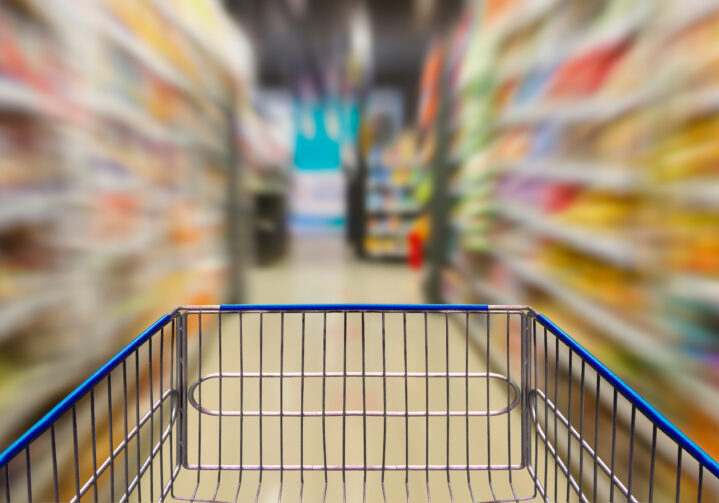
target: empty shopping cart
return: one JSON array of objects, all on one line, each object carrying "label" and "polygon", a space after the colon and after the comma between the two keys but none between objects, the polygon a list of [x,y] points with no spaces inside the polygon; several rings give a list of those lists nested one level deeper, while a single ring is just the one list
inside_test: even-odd
[{"label": "empty shopping cart", "polygon": [[78,387],[0,455],[0,501],[328,501],[428,501],[441,502],[544,501],[719,502],[719,465],[591,354],[540,313],[523,306],[405,305],[225,305],[179,308],[161,318]]}]

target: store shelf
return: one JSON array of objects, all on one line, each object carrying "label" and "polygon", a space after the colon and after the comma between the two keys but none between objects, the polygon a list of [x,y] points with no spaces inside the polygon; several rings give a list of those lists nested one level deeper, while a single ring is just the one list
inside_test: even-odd
[{"label": "store shelf", "polygon": [[367,236],[370,237],[394,238],[399,239],[406,239],[410,231],[407,229],[398,229],[400,230],[393,229],[377,230],[370,228],[367,232]]},{"label": "store shelf", "polygon": [[[471,279],[474,275],[455,259],[451,264],[465,280],[465,291],[469,292],[476,301],[482,303],[489,303],[493,302],[502,305],[513,305],[522,304],[520,300],[507,294],[490,283],[482,280]],[[645,442],[650,446],[652,435],[652,428],[648,423],[640,422],[635,425],[636,431]],[[605,387],[600,394],[600,403],[605,410],[611,412],[613,405],[613,395],[610,390]],[[661,443],[657,447],[660,454],[667,460],[673,460],[677,454],[670,444]],[[558,359],[558,364],[563,371],[569,373],[570,369],[567,354],[563,352]],[[572,365],[571,374],[577,384],[581,379],[581,365]],[[478,332],[471,327],[470,333],[477,343],[484,338]],[[621,414],[617,416],[623,421],[628,421],[630,414]],[[501,368],[505,363],[495,359],[492,364]],[[623,402],[617,406],[629,408],[629,403]],[[464,299],[455,299],[456,304]]]},{"label": "store shelf", "polygon": [[416,205],[406,206],[389,206],[381,208],[367,208],[366,212],[367,216],[387,217],[396,216],[403,216],[412,217],[417,215],[421,211],[421,207]]},{"label": "store shelf", "polygon": [[501,112],[495,125],[500,128],[545,121],[551,121],[561,123],[571,123],[586,122],[599,123],[607,121],[631,110],[645,103],[652,98],[653,94],[645,90],[622,98],[593,98],[555,102],[540,102],[523,105],[511,105]]},{"label": "store shelf", "polygon": [[620,193],[626,193],[636,190],[639,186],[639,177],[636,169],[629,167],[599,162],[585,161],[570,161],[560,159],[556,160],[525,161],[516,163],[502,163],[500,167],[501,172],[520,177],[543,179],[565,183],[572,183],[584,185],[594,188]]},{"label": "store shelf", "polygon": [[0,111],[18,111],[35,114],[48,115],[52,113],[51,101],[43,96],[38,92],[31,88],[26,84],[5,78],[0,77]]},{"label": "store shelf", "polygon": [[494,26],[490,28],[490,36],[494,37],[497,41],[507,38],[519,30],[535,21],[543,15],[548,14],[554,5],[558,3],[557,0],[533,0],[528,2],[525,7],[517,12],[506,13]]},{"label": "store shelf", "polygon": [[[178,9],[172,0],[151,0],[152,5],[173,25],[178,27],[184,33],[188,40],[199,47],[205,52],[212,57],[215,63],[228,67],[237,77],[248,78],[252,70],[245,60],[249,58],[249,53],[244,52],[250,50],[247,41],[242,40],[238,47],[234,47],[243,52],[239,54],[227,51],[220,45],[212,42],[212,36],[203,36],[202,26],[198,29],[197,25],[193,26],[188,21],[186,16],[181,15],[182,9]],[[234,23],[229,22],[227,28],[231,28]]]},{"label": "store shelf", "polygon": [[78,384],[87,376],[88,362],[86,357],[80,356],[70,360],[48,363],[30,367],[14,374],[10,379],[4,380],[3,385],[3,393],[7,393],[12,390],[22,393],[22,399],[13,407],[2,411],[2,420],[0,424],[0,438],[6,438],[24,425],[30,416],[34,414],[50,400],[59,394]]},{"label": "store shelf", "polygon": [[669,104],[673,117],[680,119],[685,119],[700,115],[711,114],[715,113],[719,108],[719,86],[714,85],[706,88],[696,90],[690,93],[683,94],[678,96],[669,102]]},{"label": "store shelf", "polygon": [[372,181],[368,181],[366,186],[366,190],[371,191],[388,191],[407,190],[411,190],[416,188],[416,184],[412,183],[396,183],[388,181],[381,182],[379,181]]},{"label": "store shelf", "polygon": [[668,22],[666,28],[667,36],[671,36],[688,27],[695,22],[699,21],[705,17],[710,15],[719,10],[719,1],[715,0],[685,0],[673,4],[674,8],[668,13],[667,18]]},{"label": "store shelf", "polygon": [[30,223],[47,222],[53,221],[59,218],[58,205],[62,203],[63,199],[59,194],[54,191],[45,191],[41,190],[33,191],[15,191],[6,195],[2,195],[3,202],[0,206],[0,230],[14,226]]},{"label": "store shelf", "polygon": [[535,209],[516,204],[503,203],[497,206],[499,214],[508,219],[520,224],[529,230],[562,242],[595,257],[623,267],[631,267],[638,263],[638,255],[636,247],[633,243],[611,236],[588,232],[580,228],[569,226],[555,221]]},{"label": "store shelf", "polygon": [[668,291],[674,294],[684,298],[701,302],[713,307],[719,309],[719,278],[713,278],[690,275],[678,275],[669,281],[668,287]]},{"label": "store shelf", "polygon": [[581,294],[561,284],[539,271],[533,266],[521,260],[505,255],[493,254],[496,258],[504,263],[521,278],[556,298],[566,306],[574,311],[584,320],[611,339],[620,347],[633,353],[639,358],[650,362],[660,368],[677,384],[678,389],[691,389],[694,396],[693,403],[699,408],[712,415],[719,413],[719,391],[690,372],[690,365],[678,354],[667,345],[659,343],[656,331],[646,331],[616,316],[608,309],[587,298]]},{"label": "store shelf", "polygon": [[[447,256],[432,257],[432,267],[449,273],[439,285],[431,283],[430,297],[455,296],[453,300],[517,304],[547,297],[575,320],[577,333],[593,334],[601,343],[601,357],[613,362],[619,375],[627,375],[647,398],[667,405],[679,427],[691,432],[716,427],[719,414],[719,390],[715,389],[713,359],[696,351],[711,338],[714,311],[719,308],[719,277],[710,258],[712,238],[696,236],[697,244],[678,242],[676,232],[694,224],[708,232],[719,211],[719,188],[713,167],[712,144],[719,105],[719,87],[708,77],[718,55],[696,37],[710,33],[719,16],[719,0],[691,0],[671,2],[599,2],[596,11],[559,23],[561,1],[525,25],[535,4],[529,0],[505,7],[493,27],[480,11],[468,36],[466,24],[456,24],[449,37],[467,36],[466,47],[450,46],[451,60],[460,60],[465,71],[450,83],[448,99],[451,109],[437,130],[452,130],[461,110],[494,108],[496,113],[485,122],[490,129],[487,143],[475,142],[472,154],[486,157],[459,166],[460,173],[449,172],[460,145],[449,135],[450,150],[440,162],[448,169],[442,172],[442,198],[449,203],[450,227],[461,232],[439,233],[434,246],[473,259],[469,268],[449,264],[460,273],[446,271]],[[609,285],[596,284],[594,291],[571,287],[564,270],[533,261],[560,246],[574,252],[566,260],[593,260],[643,278],[635,287],[645,298],[663,300],[649,303],[638,313],[601,300],[611,293]],[[568,185],[602,200],[602,204],[581,206],[588,219],[573,218],[573,209],[550,211],[535,199],[568,190]],[[480,186],[491,191],[488,202],[497,205],[496,218],[466,219],[463,214],[488,197],[466,181],[475,172],[490,173],[494,167],[500,183],[488,177]],[[706,268],[704,275],[681,274],[673,269],[668,255],[649,249],[656,241],[681,246],[677,251]],[[625,211],[626,197],[657,220],[632,222],[616,220],[597,226],[589,221]],[[662,302],[692,302],[691,326],[681,324]],[[513,157],[526,150],[531,152],[524,161],[488,162],[492,157]],[[474,93],[461,92],[464,82],[483,83]],[[673,178],[653,181],[655,167],[658,177],[666,167]],[[521,36],[511,37],[513,22],[520,26]],[[642,78],[651,65],[658,67],[650,79]],[[528,258],[511,255],[517,249],[526,250]],[[636,431],[646,442],[652,431]],[[511,33],[506,39],[496,38],[501,29]],[[663,452],[663,457],[674,460],[677,452]],[[485,57],[492,65],[475,64]],[[689,165],[680,170],[684,154]],[[637,159],[637,164],[625,164],[625,159]]]},{"label": "store shelf", "polygon": [[17,299],[17,298],[5,301],[0,304],[0,342],[4,341],[13,334],[15,330],[28,323],[40,317],[44,310],[59,304],[65,298],[65,292],[60,289],[43,289]]},{"label": "store shelf", "polygon": [[172,144],[187,144],[189,140],[186,140],[184,136],[174,131],[168,126],[155,119],[140,108],[110,95],[94,95],[85,101],[84,106],[93,113],[106,119],[118,122],[144,134],[150,139],[158,142]]},{"label": "store shelf", "polygon": [[656,194],[664,200],[668,198],[689,206],[706,209],[719,209],[719,179],[715,178],[700,179],[671,183],[664,187],[659,186],[656,190]]},{"label": "store shelf", "polygon": [[138,233],[134,233],[126,239],[122,240],[117,239],[100,241],[92,240],[72,240],[68,239],[55,243],[65,248],[79,250],[84,252],[108,256],[123,257],[140,254],[150,251],[155,245],[159,245],[167,240],[166,231],[160,230],[149,229]]},{"label": "store shelf", "polygon": [[567,45],[565,50],[562,54],[562,59],[570,59],[587,53],[598,48],[616,44],[628,38],[642,26],[649,17],[654,7],[652,1],[640,1],[634,3],[633,7],[628,10],[623,16],[617,17],[610,23],[605,23],[593,29],[591,27],[583,33],[575,40]]},{"label": "store shelf", "polygon": [[503,263],[522,279],[556,298],[578,314],[589,323],[608,335],[623,347],[627,348],[640,357],[652,361],[660,363],[664,366],[673,362],[673,356],[656,343],[655,336],[638,328],[616,316],[608,309],[578,292],[562,284],[522,259],[515,258],[503,253],[493,253],[494,257]]},{"label": "store shelf", "polygon": [[[0,135],[5,162],[14,164],[0,189],[0,248],[4,247],[3,295],[0,301],[0,344],[6,353],[2,363],[0,441],[4,446],[148,325],[144,321],[181,303],[215,303],[233,287],[242,274],[242,261],[230,263],[213,255],[227,246],[226,209],[243,197],[244,186],[230,196],[223,186],[235,160],[228,155],[236,129],[254,109],[254,81],[242,79],[226,60],[218,61],[190,43],[172,19],[160,27],[147,25],[162,18],[150,1],[120,7],[110,2],[92,2],[84,8],[69,8],[60,0],[26,0],[0,9],[6,56],[0,78]],[[222,8],[175,9],[172,2],[164,2],[175,21],[184,19],[199,31],[212,34],[212,41],[232,43],[239,30]],[[33,470],[33,495],[51,494],[52,475],[41,462]],[[78,404],[78,442],[90,443],[88,400]],[[58,445],[58,464],[72,462],[72,442]],[[64,424],[58,424],[57,436],[73,435]],[[189,16],[214,9],[218,17]],[[95,418],[100,425],[107,410],[97,409]],[[140,362],[142,375],[147,375],[146,362]],[[218,43],[216,49],[223,52],[228,46]],[[247,149],[258,149],[250,140]]]},{"label": "store shelf", "polygon": [[146,45],[139,37],[129,32],[116,20],[108,13],[98,9],[96,13],[96,19],[100,32],[137,59],[151,71],[168,83],[182,90],[192,92],[194,88],[193,84],[178,71]]},{"label": "store shelf", "polygon": [[367,257],[377,259],[401,260],[405,260],[409,253],[405,250],[387,251],[378,251],[366,250]]}]

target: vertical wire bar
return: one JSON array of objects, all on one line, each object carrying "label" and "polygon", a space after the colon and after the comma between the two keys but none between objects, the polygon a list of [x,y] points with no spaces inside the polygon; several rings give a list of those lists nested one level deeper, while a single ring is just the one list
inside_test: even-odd
[{"label": "vertical wire bar", "polygon": [[[175,377],[175,342],[176,328],[177,328],[174,318],[172,321],[170,343],[170,371],[169,386],[171,391],[173,388],[178,387],[174,381]],[[173,437],[172,416],[172,411],[174,407],[172,405],[172,395],[170,395],[170,419],[171,423],[169,427],[169,450],[170,458],[169,456],[170,463],[169,470],[170,480],[172,480],[174,471],[173,468],[174,459],[173,452],[174,447],[173,446],[174,441]]]},{"label": "vertical wire bar", "polygon": [[469,406],[469,325],[470,321],[469,310],[465,314],[465,415],[465,429],[466,451],[466,460],[467,468],[466,473],[468,486],[470,494],[470,498],[474,501],[473,489],[471,484],[470,463],[470,451],[469,447],[470,443]]},{"label": "vertical wire bar", "polygon": [[[491,316],[489,311],[486,314],[486,365],[487,370],[486,389],[486,411],[491,411],[490,396],[490,381],[489,377],[491,361],[490,320]],[[492,499],[497,500],[493,486],[491,458],[491,418],[488,414],[486,417],[487,427],[487,451],[488,479]]]},{"label": "vertical wire bar", "polygon": [[301,406],[300,429],[300,447],[301,469],[301,485],[300,500],[302,500],[302,496],[304,485],[304,401],[305,379],[305,312],[302,313],[301,338]]},{"label": "vertical wire bar", "polygon": [[544,444],[545,444],[544,457],[544,483],[545,495],[547,494],[548,488],[548,453],[549,449],[548,444],[549,444],[548,435],[549,428],[548,419],[548,401],[547,397],[549,396],[548,389],[549,391],[548,380],[548,347],[547,328],[544,326],[544,339],[543,343],[544,355],[544,384],[545,396],[544,401],[545,405],[544,410],[544,415],[545,431],[547,432]]},{"label": "vertical wire bar", "polygon": [[554,429],[553,440],[555,447],[553,456],[554,464],[554,493],[555,495],[554,500],[559,502],[558,495],[558,442],[557,423],[559,411],[558,385],[559,367],[559,338],[555,337],[555,350],[554,373],[554,411],[553,415],[554,419]]},{"label": "vertical wire bar", "polygon": [[98,503],[97,470],[97,457],[96,434],[95,409],[95,405],[94,386],[90,391],[90,402],[91,424],[91,443],[92,451],[93,473],[93,490],[95,503]]},{"label": "vertical wire bar", "polygon": [[[567,438],[568,442],[567,449],[567,467],[571,467],[571,450],[573,437],[572,436],[572,386],[574,378],[572,373],[573,355],[571,348],[568,348],[569,357],[568,358],[568,408],[567,421],[568,425]],[[570,495],[570,477],[568,474],[566,482],[566,500],[569,501]],[[581,450],[581,443],[580,448]]]},{"label": "vertical wire bar", "polygon": [[284,324],[285,314],[283,311],[280,315],[280,486],[278,499],[278,503],[281,502],[283,482],[284,482],[284,459],[283,450],[284,442],[283,427],[284,405]]},{"label": "vertical wire bar", "polygon": [[323,312],[323,341],[322,352],[323,350],[322,359],[323,363],[322,378],[322,434],[323,456],[324,471],[325,495],[326,497],[326,492],[328,480],[327,461],[326,432],[326,365],[327,343],[326,333],[327,331],[327,313]]},{"label": "vertical wire bar", "polygon": [[123,358],[122,365],[123,387],[123,405],[124,427],[124,463],[125,495],[129,484],[129,449],[128,426],[128,405],[127,382],[127,369],[126,360]]},{"label": "vertical wire bar", "polygon": [[450,379],[449,375],[450,371],[449,342],[449,314],[445,312],[445,362],[446,374],[445,378],[446,388],[446,409],[447,413],[446,420],[446,470],[447,482],[450,493],[450,498],[452,498],[452,493],[450,481],[450,410]]},{"label": "vertical wire bar", "polygon": [[263,457],[263,427],[262,423],[263,413],[263,408],[262,404],[263,400],[263,332],[263,315],[262,311],[259,315],[259,429],[259,463],[260,467],[258,491],[257,494],[256,499],[258,499],[262,481],[264,468]]},{"label": "vertical wire bar", "polygon": [[597,371],[596,380],[595,402],[594,435],[593,476],[593,501],[597,501],[597,494],[598,486],[597,488],[598,466],[598,445],[599,421],[600,399],[601,388],[600,390],[601,379],[599,374]]},{"label": "vertical wire bar", "polygon": [[387,410],[386,363],[385,323],[385,312],[382,312],[381,317],[381,333],[382,339],[381,343],[382,347],[382,375],[383,397],[383,431],[382,454],[381,482],[383,493],[384,493],[385,472],[386,462],[386,443],[387,421]]},{"label": "vertical wire bar", "polygon": [[[536,496],[537,490],[537,484],[539,475],[538,470],[538,456],[539,446],[538,442],[539,434],[538,435],[539,427],[538,429],[539,414],[537,406],[537,393],[534,393],[534,402],[535,420],[538,424],[535,424],[535,439],[534,446],[535,460],[534,464],[535,476],[534,475],[535,483],[535,489],[533,495]],[[539,385],[537,373],[537,347],[536,324],[536,320],[532,319],[533,368],[534,374],[534,389],[535,391],[539,389]]]},{"label": "vertical wire bar", "polygon": [[632,404],[631,412],[630,427],[630,433],[629,456],[628,469],[627,492],[627,499],[628,503],[631,503],[632,495],[632,480],[633,470],[634,448],[635,427],[636,417],[636,406]]},{"label": "vertical wire bar", "polygon": [[429,479],[429,363],[428,332],[428,313],[424,311],[424,342],[425,364],[425,410],[426,414],[425,419],[425,477],[427,492],[428,502],[431,502]]},{"label": "vertical wire bar", "polygon": [[164,324],[161,328],[160,334],[159,383],[159,395],[160,432],[160,436],[159,443],[160,447],[159,451],[160,477],[160,488],[161,492],[160,499],[164,500],[164,464],[164,450],[163,433],[165,428],[163,411],[164,407],[163,399],[164,393],[163,375],[164,371]]},{"label": "vertical wire bar", "polygon": [[10,503],[11,501],[10,487],[9,472],[9,464],[6,464],[4,468],[5,478],[5,487],[6,499],[6,503]]},{"label": "vertical wire bar", "polygon": [[[152,360],[153,356],[152,345],[153,335],[148,340],[148,361],[149,379],[150,429],[150,450],[149,455],[150,463],[149,467],[150,471],[150,497],[151,501],[155,501],[154,494],[154,458],[152,452],[154,449],[154,414],[153,385],[153,373]],[[162,392],[160,390],[160,396],[162,396]]]},{"label": "vertical wire bar", "polygon": [[363,413],[363,503],[366,503],[367,464],[367,428],[366,421],[367,417],[366,402],[366,381],[365,377],[366,371],[366,356],[365,333],[365,312],[361,312],[361,342],[362,346],[361,350],[362,368],[362,391]]},{"label": "vertical wire bar", "polygon": [[407,314],[406,311],[403,315],[403,345],[404,367],[404,392],[405,414],[405,485],[407,501],[409,503],[409,426],[408,403],[408,384],[407,341],[407,322],[406,318]]},{"label": "vertical wire bar", "polygon": [[137,483],[137,488],[138,494],[142,494],[141,485],[141,460],[140,415],[139,411],[140,407],[140,400],[139,396],[140,390],[139,367],[139,348],[136,349],[134,354],[135,358],[135,401],[136,405],[135,409],[136,417],[136,437]]},{"label": "vertical wire bar", "polygon": [[28,502],[31,503],[32,501],[32,485],[31,472],[30,449],[29,444],[25,449],[26,472],[27,492]]},{"label": "vertical wire bar", "polygon": [[[59,503],[59,484],[58,479],[57,456],[56,447],[55,428],[55,424],[53,423],[50,428],[51,438],[51,452],[53,468],[53,485],[55,501],[57,503]],[[112,460],[111,462],[111,473],[115,474],[113,470]],[[113,484],[114,482],[114,476],[113,478]],[[110,438],[112,439],[112,435]],[[113,499],[114,501],[114,494]]]},{"label": "vertical wire bar", "polygon": [[653,503],[654,485],[655,462],[656,456],[657,430],[656,424],[653,424],[652,431],[652,443],[650,457],[650,464],[649,487],[649,492],[648,499],[649,503]]},{"label": "vertical wire bar", "polygon": [[347,314],[345,311],[343,314],[343,367],[342,390],[342,472],[343,496],[344,500],[344,490],[346,482],[346,407],[347,391],[346,387],[347,373]]},{"label": "vertical wire bar", "polygon": [[580,441],[579,480],[579,491],[578,489],[580,500],[583,496],[583,479],[584,457],[584,448],[581,444],[584,439],[584,419],[585,411],[584,413],[585,403],[585,372],[586,362],[582,358],[581,365],[580,390],[580,426],[579,433]]},{"label": "vertical wire bar", "polygon": [[[198,382],[201,382],[202,378],[202,363],[203,359],[202,352],[202,312],[198,311],[197,315],[198,323]],[[197,446],[198,467],[201,465],[202,436],[202,413],[198,411]],[[198,468],[196,477],[196,483],[191,500],[194,500],[197,494],[199,488],[202,470]],[[199,411],[202,407],[202,385],[198,385],[198,395]]]},{"label": "vertical wire bar", "polygon": [[222,311],[218,311],[218,374],[219,372],[218,381],[219,392],[218,401],[219,408],[218,425],[218,468],[216,488],[212,500],[217,499],[217,495],[219,491],[221,481],[222,469],[222,431],[223,401],[222,397],[223,393],[223,378],[222,355]]},{"label": "vertical wire bar", "polygon": [[72,417],[73,439],[74,462],[74,466],[75,486],[76,497],[79,502],[80,496],[80,486],[79,463],[78,438],[77,429],[77,417],[76,406],[77,405],[73,404],[72,409]]},{"label": "vertical wire bar", "polygon": [[682,464],[682,454],[683,450],[681,446],[678,444],[677,465],[676,490],[675,501],[679,503],[680,499],[681,480]]},{"label": "vertical wire bar", "polygon": [[[507,387],[507,432],[508,460],[507,464],[511,467],[511,421],[510,399],[511,389],[510,383],[511,379],[510,356],[510,346],[509,342],[510,334],[510,313],[507,311],[506,322],[506,365]],[[512,475],[512,469],[508,469],[508,477],[510,488],[516,501],[517,497],[513,484]]]},{"label": "vertical wire bar", "polygon": [[611,454],[610,467],[610,502],[614,502],[614,494],[615,482],[614,478],[615,474],[615,462],[616,440],[616,424],[617,408],[618,392],[616,388],[614,388],[613,393],[612,422]]},{"label": "vertical wire bar", "polygon": [[699,465],[698,483],[697,494],[697,503],[701,503],[702,499],[703,485],[703,466],[700,462]]},{"label": "vertical wire bar", "polygon": [[238,314],[239,357],[239,366],[241,378],[240,379],[240,416],[239,427],[240,431],[239,446],[239,464],[238,483],[234,501],[238,501],[241,488],[243,473],[243,451],[244,429],[244,379],[243,356],[243,316],[241,310]]}]

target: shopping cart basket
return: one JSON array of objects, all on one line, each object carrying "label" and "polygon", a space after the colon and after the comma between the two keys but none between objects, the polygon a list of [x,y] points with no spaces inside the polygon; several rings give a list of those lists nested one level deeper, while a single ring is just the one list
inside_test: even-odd
[{"label": "shopping cart basket", "polygon": [[89,378],[0,455],[0,501],[350,501],[552,501],[719,502],[719,465],[606,367],[547,318],[526,306],[330,305],[181,307],[160,319]]}]

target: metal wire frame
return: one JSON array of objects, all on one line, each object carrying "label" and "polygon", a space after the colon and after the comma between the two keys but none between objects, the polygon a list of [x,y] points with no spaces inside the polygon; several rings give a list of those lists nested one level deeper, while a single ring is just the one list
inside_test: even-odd
[{"label": "metal wire frame", "polygon": [[[449,476],[449,472],[467,472],[468,491],[472,492],[470,472],[480,470],[519,471],[526,466],[526,455],[517,454],[515,463],[511,463],[511,443],[509,426],[506,433],[509,463],[474,463],[470,463],[470,442],[465,442],[465,463],[450,463],[450,442],[445,441],[443,449],[446,455],[443,463],[430,463],[429,450],[430,427],[425,426],[425,457],[422,463],[409,463],[409,419],[424,418],[426,426],[431,418],[445,419],[446,439],[450,436],[450,418],[465,418],[465,438],[469,438],[470,418],[489,418],[508,414],[527,399],[527,385],[522,390],[504,374],[495,372],[471,372],[469,368],[470,344],[469,315],[479,313],[489,320],[485,307],[453,309],[444,305],[430,309],[412,308],[405,310],[395,307],[387,312],[375,309],[328,309],[323,313],[322,342],[322,371],[308,370],[309,363],[305,357],[306,340],[305,319],[311,313],[299,313],[293,310],[279,311],[279,347],[275,347],[270,359],[279,357],[279,371],[264,371],[263,365],[267,359],[267,338],[262,310],[239,310],[237,333],[240,351],[247,345],[242,341],[244,326],[242,318],[254,313],[259,319],[259,323],[253,330],[259,334],[259,355],[253,358],[258,362],[259,371],[252,372],[243,368],[244,357],[240,353],[239,372],[222,371],[222,357],[219,361],[219,372],[208,372],[199,367],[194,377],[186,376],[188,412],[195,409],[198,427],[196,440],[191,449],[187,437],[183,441],[186,446],[183,468],[197,471],[197,478],[189,500],[199,501],[201,491],[200,472],[219,471],[260,472],[257,497],[262,489],[262,473],[280,471],[279,501],[282,494],[282,481],[284,472],[300,472],[300,500],[303,493],[305,472],[325,472],[324,500],[327,490],[327,472],[341,472],[344,493],[347,472],[363,472],[363,494],[366,498],[366,478],[368,472],[381,472],[383,499],[388,499],[384,488],[385,473],[405,472],[406,496],[409,502],[409,472],[446,472],[450,499],[454,500]],[[243,429],[242,421],[251,418],[258,418],[256,429],[260,439],[255,463],[241,459],[239,463],[224,462],[219,447],[224,444],[221,435],[217,436],[217,455],[209,455],[203,447],[207,445],[202,429],[203,416],[215,417],[220,421],[213,426],[222,430],[223,418],[239,418],[242,439],[249,433]],[[423,371],[413,372],[408,369],[407,358],[407,314],[424,316],[425,346],[428,342],[427,317],[432,311],[444,316],[445,330],[435,337],[444,339],[444,371],[429,371],[429,351],[425,348]],[[202,384],[217,380],[220,387],[220,400],[223,395],[221,389],[222,383],[232,379],[240,381],[240,406],[236,409],[211,408],[202,405]],[[301,334],[295,334],[301,341],[301,371],[286,371],[284,359],[285,347],[285,314],[301,315]],[[341,351],[343,365],[341,371],[328,371],[326,367],[327,341],[327,314],[343,314],[343,323]],[[385,315],[402,316],[402,371],[388,371],[386,349],[389,337],[386,333]],[[381,316],[381,337],[382,371],[367,370],[365,356],[367,351],[365,321],[369,315]],[[464,348],[465,368],[461,371],[450,371],[449,313],[466,316],[465,333],[460,341]],[[347,362],[348,313],[360,313],[362,344],[362,367],[360,371],[348,371]],[[323,464],[316,464],[305,462],[304,446],[306,418],[322,420]],[[387,419],[404,418],[404,463],[388,463],[387,432]],[[361,463],[347,463],[347,418],[362,417],[363,457]],[[300,418],[299,448],[300,463],[286,463],[283,421],[287,418]],[[326,420],[334,417],[342,419],[340,449],[341,463],[333,464],[327,462]],[[381,463],[370,463],[367,459],[367,419],[382,418]],[[267,418],[279,418],[280,428],[279,463],[267,463],[268,452],[263,432],[263,421]],[[411,411],[408,406],[408,384],[409,380],[425,380],[425,409]],[[486,409],[471,410],[469,403],[470,380],[485,379],[487,395]],[[382,380],[383,409],[368,409],[366,403],[366,381],[373,378]],[[394,379],[404,382],[404,407],[399,410],[389,410],[387,403],[387,383]],[[282,401],[285,382],[292,379],[300,379],[300,410],[285,408]],[[321,379],[322,408],[309,411],[304,405],[306,382]],[[362,410],[347,409],[347,379],[362,379]],[[327,410],[325,398],[329,380],[342,381],[342,410]],[[279,381],[280,406],[278,410],[269,410],[263,406],[267,381]],[[504,383],[506,406],[490,408],[490,380],[500,381]],[[434,380],[445,384],[445,390],[438,398],[445,399],[443,408],[432,410],[429,406],[429,383]],[[258,408],[252,409],[247,407],[243,398],[243,386],[253,379],[259,384]],[[187,310],[184,324],[196,321],[200,350],[204,347],[202,321],[207,315],[206,310]],[[454,381],[464,382],[465,406],[462,410],[449,408]],[[503,314],[506,318],[505,354],[509,366],[510,310]],[[511,501],[534,498],[534,493],[519,498],[512,487]],[[214,500],[220,488],[220,477],[217,481],[210,500]],[[487,448],[494,433],[487,424]],[[515,309],[510,312],[520,318],[523,312]],[[220,346],[213,340],[209,350]],[[415,343],[421,338],[421,334],[414,334]],[[203,462],[203,458],[211,457],[214,462]],[[523,443],[519,437],[516,442],[517,448]],[[230,310],[224,310],[225,317],[231,314]],[[400,334],[395,333],[394,337],[399,340]]]},{"label": "metal wire frame", "polygon": [[[439,489],[429,473],[446,472],[446,490],[441,500],[462,498],[451,475],[465,472],[468,500],[517,501],[536,498],[545,501],[714,501],[719,495],[719,466],[630,388],[543,315],[523,306],[424,306],[334,305],[320,306],[187,306],[164,316],[66,398],[0,456],[0,501],[163,500],[215,501],[227,484],[227,474],[236,473],[228,501],[239,501],[244,472],[259,474],[254,500],[260,500],[264,473],[280,472],[277,500],[281,502],[288,473],[300,473],[299,499],[304,498],[305,474],[324,473],[321,500],[326,501],[330,474],[341,474],[344,499],[350,473],[362,474],[363,501],[367,500],[368,473],[379,472],[382,498],[387,501],[385,482],[391,473],[403,473],[406,501],[421,498],[410,490],[410,474],[424,472],[427,502]],[[239,372],[223,368],[223,316],[280,317],[280,351],[268,345],[261,320],[257,333],[245,333],[239,322]],[[342,315],[342,370],[327,370],[327,315]],[[301,369],[286,372],[286,315],[301,316]],[[305,324],[308,315],[323,317],[321,369],[309,363]],[[348,314],[357,312],[361,322],[361,370],[348,370]],[[223,423],[239,421],[239,464],[223,461]],[[388,462],[388,420],[402,420],[404,463]],[[314,419],[322,422],[322,464],[310,462],[304,435]],[[361,431],[348,425],[350,418],[361,418],[362,462],[348,462],[347,440]],[[334,447],[328,440],[328,421],[341,420],[341,463],[327,463]],[[203,441],[202,416],[218,431],[214,462],[201,462],[210,440]],[[370,462],[373,438],[368,422],[382,420],[381,462]],[[260,439],[257,461],[248,458],[246,445],[255,434],[245,430],[248,421],[256,421]],[[271,421],[279,421],[280,446],[277,453],[261,440]],[[464,462],[453,462],[456,449],[450,438],[460,422],[464,427]],[[229,409],[221,402],[233,380],[240,384],[240,409]],[[381,317],[381,348],[370,347],[367,318]],[[424,383],[424,407],[409,409],[410,383]],[[436,462],[429,438],[439,429],[444,429],[443,462]],[[361,409],[348,406],[348,381],[361,381]],[[217,380],[217,406],[202,406],[202,383],[209,385]],[[388,346],[402,339],[400,369],[388,369]],[[382,409],[368,405],[368,390],[377,379],[382,385]],[[423,347],[424,371],[408,370],[408,352]],[[259,345],[258,371],[248,371],[248,337]],[[300,380],[300,408],[287,408],[289,383]],[[340,382],[342,408],[326,408],[329,388]],[[410,441],[410,424],[424,423],[424,450]],[[387,388],[399,381],[402,408],[388,407]],[[259,386],[258,407],[245,408],[246,388],[255,381]],[[310,407],[312,382],[321,380],[321,408]],[[407,316],[423,317],[424,333],[407,332]],[[275,411],[262,397],[279,383],[279,408]],[[188,492],[178,492],[177,479],[188,473],[197,480]],[[388,334],[385,317],[402,317],[402,332]],[[209,350],[219,356],[217,372],[202,371]],[[381,353],[382,371],[367,369],[370,354]],[[477,407],[474,388],[483,381],[485,407]],[[506,405],[495,406],[489,396],[503,387]],[[517,480],[520,474],[528,474],[532,490],[523,493]],[[200,477],[216,471],[216,483],[207,490]],[[441,317],[445,328],[434,333],[427,319]],[[263,369],[267,357],[279,359],[279,371]],[[431,358],[444,359],[444,371],[429,370]],[[478,355],[485,365],[481,371],[470,370],[470,361]],[[459,324],[464,336],[450,336],[450,319]],[[429,348],[437,341],[444,342],[444,353],[437,356]],[[194,334],[198,353],[194,367],[190,340]],[[107,435],[106,457],[98,440],[100,432]],[[299,444],[299,462],[290,462],[291,452]],[[499,421],[506,421],[506,435],[498,436]],[[287,429],[299,419],[299,437]],[[485,484],[477,483],[476,473],[487,474]],[[464,399],[463,408],[453,404],[452,397]],[[203,317],[206,329],[214,324],[214,334],[203,333]],[[238,449],[226,445],[225,455]],[[470,462],[482,453],[482,462]],[[279,463],[269,461],[278,453]],[[444,384],[442,391],[431,383]]]}]

